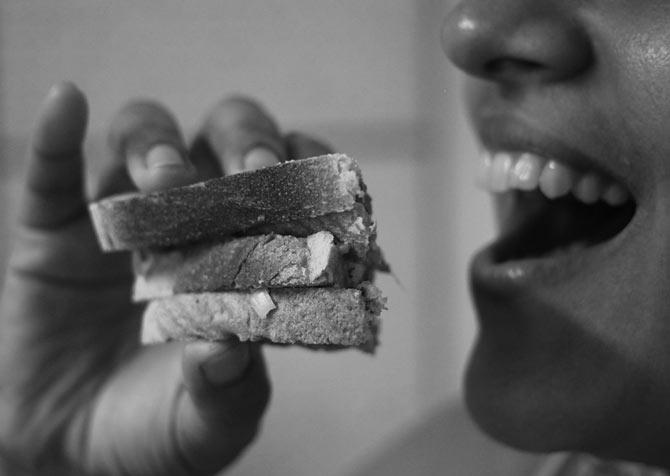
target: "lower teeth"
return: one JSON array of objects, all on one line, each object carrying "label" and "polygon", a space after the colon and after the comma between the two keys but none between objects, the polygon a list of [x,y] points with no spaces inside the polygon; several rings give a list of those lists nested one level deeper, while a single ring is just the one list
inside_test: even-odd
[{"label": "lower teeth", "polygon": [[587,246],[586,242],[580,241],[578,242],[574,242],[567,245],[562,246],[552,249],[543,256],[549,258],[554,258],[580,251],[584,250]]}]

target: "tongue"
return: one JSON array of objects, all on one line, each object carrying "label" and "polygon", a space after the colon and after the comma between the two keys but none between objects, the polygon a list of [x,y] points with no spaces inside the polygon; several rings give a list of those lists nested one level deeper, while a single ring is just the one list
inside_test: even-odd
[{"label": "tongue", "polygon": [[593,205],[586,205],[569,196],[556,200],[549,200],[538,193],[519,193],[509,215],[511,226],[505,227],[508,232],[503,240],[506,244],[499,249],[499,261],[548,256],[563,251],[601,243],[613,237],[621,231],[631,219],[635,209],[633,202],[619,207],[614,207],[601,203]]}]

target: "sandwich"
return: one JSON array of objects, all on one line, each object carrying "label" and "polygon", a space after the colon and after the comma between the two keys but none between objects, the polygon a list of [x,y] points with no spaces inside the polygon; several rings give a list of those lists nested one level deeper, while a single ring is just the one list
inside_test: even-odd
[{"label": "sandwich", "polygon": [[376,225],[372,217],[371,200],[356,161],[343,154],[330,154],[214,179],[192,185],[147,194],[133,193],[114,196],[90,204],[89,211],[102,249],[107,252],[132,251],[135,277],[132,299],[146,303],[141,338],[144,343],[194,339],[220,340],[232,333],[245,340],[319,347],[356,347],[370,352],[376,347],[380,314],[385,306],[385,299],[373,283],[376,272],[389,270],[376,240]]}]

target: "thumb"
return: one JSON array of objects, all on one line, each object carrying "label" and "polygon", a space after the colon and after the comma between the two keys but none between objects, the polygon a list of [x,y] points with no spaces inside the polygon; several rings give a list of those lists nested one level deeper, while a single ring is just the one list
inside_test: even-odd
[{"label": "thumb", "polygon": [[228,340],[219,342],[195,342],[185,345],[182,364],[186,391],[182,395],[178,405],[176,427],[176,441],[186,464],[196,471],[210,471],[219,469],[230,463],[257,434],[260,420],[269,400],[270,387],[264,362],[258,345],[240,341],[233,337]]}]

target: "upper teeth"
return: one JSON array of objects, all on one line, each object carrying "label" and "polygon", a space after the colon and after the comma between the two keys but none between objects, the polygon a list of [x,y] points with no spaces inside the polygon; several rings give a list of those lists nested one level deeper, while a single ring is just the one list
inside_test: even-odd
[{"label": "upper teeth", "polygon": [[531,153],[517,153],[499,152],[493,153],[486,151],[482,154],[480,170],[478,176],[478,183],[485,189],[492,192],[500,193],[513,189],[528,191],[538,188],[546,197],[553,199],[561,197],[571,193],[580,201],[589,204],[602,200],[613,206],[624,205],[630,198],[630,194],[622,185],[595,172],[580,172],[570,166],[552,159],[548,159]]}]

